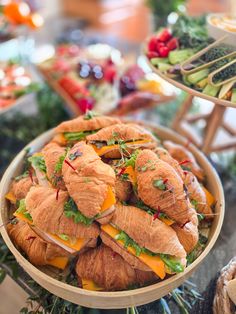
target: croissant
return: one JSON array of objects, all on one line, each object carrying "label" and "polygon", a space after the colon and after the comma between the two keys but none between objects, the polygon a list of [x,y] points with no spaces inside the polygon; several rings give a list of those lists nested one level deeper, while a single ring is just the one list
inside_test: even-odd
[{"label": "croissant", "polygon": [[180,163],[185,161],[189,161],[188,162],[185,166],[201,181],[205,180],[204,179],[204,175],[203,171],[198,164],[193,154],[186,148],[185,147],[178,144],[176,144],[170,141],[164,141],[163,144],[173,158],[177,160]]},{"label": "croissant", "polygon": [[121,201],[125,202],[129,199],[132,192],[132,187],[131,182],[127,181],[123,181],[121,178],[117,177],[116,176],[115,189],[116,197],[118,201],[123,202]]},{"label": "croissant", "polygon": [[138,195],[145,204],[158,211],[165,213],[170,218],[180,224],[183,224],[189,221],[197,220],[197,215],[195,210],[189,206],[187,196],[184,190],[184,185],[182,179],[174,169],[168,164],[157,157],[155,153],[149,150],[144,150],[138,154],[135,165],[135,171],[137,179],[138,191]]},{"label": "croissant", "polygon": [[85,142],[79,142],[70,149],[63,164],[62,171],[63,176],[66,187],[70,195],[75,202],[78,208],[86,217],[93,218],[100,218],[111,213],[114,209],[115,197],[113,190],[115,185],[115,174],[113,168],[102,161],[91,146],[85,144]]},{"label": "croissant", "polygon": [[88,136],[87,137],[88,142],[92,144],[93,147],[99,156],[104,156],[107,158],[120,158],[122,154],[126,155],[138,148],[146,147],[151,149],[156,146],[157,141],[150,132],[144,129],[140,126],[135,126],[132,124],[117,124],[102,129],[96,133]]},{"label": "croissant", "polygon": [[105,291],[110,291],[123,290],[127,289],[132,286],[137,285],[142,285],[148,283],[155,282],[157,278],[154,273],[150,272],[143,272],[132,268],[120,255],[116,253],[110,248],[104,245],[102,245],[96,249],[92,249],[80,255],[79,259],[76,266],[76,270],[77,274],[80,279],[86,279],[90,280],[94,282]]},{"label": "croissant", "polygon": [[49,142],[43,149],[41,153],[42,153],[45,162],[46,168],[46,173],[48,178],[54,187],[62,189],[65,190],[65,185],[63,181],[61,170],[63,157],[65,154],[65,149],[57,144],[52,142]]},{"label": "croissant", "polygon": [[56,245],[47,242],[42,239],[29,227],[27,223],[21,221],[15,224],[7,224],[7,230],[10,237],[16,245],[20,247],[27,255],[31,263],[37,266],[50,265],[55,266],[63,269],[67,265],[68,259],[69,254],[63,249]]},{"label": "croissant", "polygon": [[206,219],[212,219],[213,217],[213,213],[211,207],[208,205],[206,195],[194,174],[186,170],[185,174],[184,183],[188,191],[188,195],[190,199],[194,204],[197,211],[198,212],[202,214],[206,215]]},{"label": "croissant", "polygon": [[55,130],[56,133],[73,132],[100,130],[101,129],[109,126],[115,124],[121,123],[119,119],[117,118],[105,116],[96,116],[92,117],[89,119],[87,119],[85,114],[85,116],[80,116],[74,119],[67,121],[63,122],[56,127]]},{"label": "croissant", "polygon": [[36,180],[36,176],[32,177],[28,176],[19,180],[14,180],[12,184],[10,192],[6,195],[6,198],[10,200],[12,203],[16,203],[17,200],[20,200],[25,198],[27,194],[31,187],[35,184]]},{"label": "croissant", "polygon": [[88,226],[82,223],[75,223],[73,219],[65,216],[64,207],[69,198],[68,192],[61,191],[57,194],[56,190],[49,188],[40,186],[36,186],[31,188],[25,199],[26,208],[27,212],[31,215],[34,227],[37,233],[47,240],[56,243],[72,253],[77,251],[86,246],[96,246],[96,240],[99,235],[99,227],[94,223]]}]

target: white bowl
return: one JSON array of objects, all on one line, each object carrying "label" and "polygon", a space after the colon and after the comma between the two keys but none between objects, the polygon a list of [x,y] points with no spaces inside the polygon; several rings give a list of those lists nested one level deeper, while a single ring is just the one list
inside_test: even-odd
[{"label": "white bowl", "polygon": [[[230,17],[225,13],[213,13],[207,15],[207,27],[209,36],[213,37],[216,40],[223,37],[223,36],[227,36],[224,40],[223,42],[231,45],[236,46],[236,17]],[[219,25],[215,24],[213,20],[215,19],[219,19]],[[228,29],[226,29],[227,26],[232,28],[233,30],[233,27],[235,31],[231,31]]]}]

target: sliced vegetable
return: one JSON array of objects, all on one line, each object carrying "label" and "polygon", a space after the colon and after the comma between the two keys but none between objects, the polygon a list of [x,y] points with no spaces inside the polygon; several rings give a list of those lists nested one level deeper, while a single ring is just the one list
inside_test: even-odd
[{"label": "sliced vegetable", "polygon": [[168,54],[169,62],[174,65],[176,64],[179,64],[186,60],[194,54],[194,51],[191,49],[185,49],[181,50],[178,50],[170,51],[169,56]]},{"label": "sliced vegetable", "polygon": [[205,94],[209,96],[216,97],[220,89],[220,86],[213,86],[209,84],[207,84],[204,89],[203,92],[203,94]]},{"label": "sliced vegetable", "polygon": [[187,80],[192,84],[194,85],[200,81],[201,81],[206,78],[208,77],[209,73],[209,69],[203,69],[199,71],[194,73],[187,76]]}]

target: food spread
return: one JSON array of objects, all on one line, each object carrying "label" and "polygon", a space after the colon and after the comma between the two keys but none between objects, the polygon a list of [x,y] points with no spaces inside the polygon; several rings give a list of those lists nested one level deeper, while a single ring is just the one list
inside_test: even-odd
[{"label": "food spread", "polygon": [[203,251],[214,215],[215,198],[205,186],[207,179],[198,163],[188,148],[169,141],[160,140],[148,129],[136,123],[122,122],[117,118],[102,116],[89,111],[84,115],[62,123],[55,128],[55,136],[39,151],[26,156],[27,166],[21,174],[14,179],[6,197],[14,210],[13,218],[7,227],[9,235],[16,246],[25,253],[30,262],[36,266],[56,267],[62,271],[74,267],[78,278],[79,287],[90,290],[103,291],[127,290],[131,287],[139,287],[160,281],[173,275],[184,271]]}]

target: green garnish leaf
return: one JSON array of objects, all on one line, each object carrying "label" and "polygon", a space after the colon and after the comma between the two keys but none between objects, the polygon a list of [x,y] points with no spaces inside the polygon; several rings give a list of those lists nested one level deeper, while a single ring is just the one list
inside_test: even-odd
[{"label": "green garnish leaf", "polygon": [[157,180],[153,180],[153,186],[159,189],[160,190],[164,190],[162,191],[166,190],[166,183],[165,185],[162,179],[155,179]]},{"label": "green garnish leaf", "polygon": [[67,241],[71,238],[67,235],[65,234],[61,234],[57,235],[60,236],[58,237],[65,241]]},{"label": "green garnish leaf", "polygon": [[91,134],[93,134],[97,131],[95,130],[91,131],[87,131],[75,132],[67,132],[63,133],[65,138],[66,138],[67,141],[80,141],[84,139],[85,139],[85,137]]},{"label": "green garnish leaf", "polygon": [[135,167],[135,163],[138,155],[139,154],[139,150],[135,150],[131,155],[129,159],[127,158],[125,162],[125,166],[127,167],[128,166],[132,166],[133,168]]},{"label": "green garnish leaf", "polygon": [[197,209],[198,201],[193,199],[192,198],[191,203],[194,207],[196,209]]},{"label": "green garnish leaf", "polygon": [[73,219],[75,223],[82,223],[86,225],[90,225],[94,222],[93,221],[98,217],[96,216],[92,218],[89,218],[85,216],[78,210],[77,206],[72,198],[70,198],[64,205],[64,213],[67,218],[71,218]]},{"label": "green garnish leaf", "polygon": [[179,273],[184,271],[184,267],[178,260],[177,261],[175,257],[168,255],[164,254],[160,254],[160,257],[165,264],[173,271],[176,273]]},{"label": "green garnish leaf", "polygon": [[36,155],[34,156],[32,156],[28,158],[29,161],[33,167],[41,171],[42,172],[46,173],[46,166],[45,161],[43,157],[44,156]]},{"label": "green garnish leaf", "polygon": [[128,181],[129,179],[129,174],[127,173],[123,173],[123,175],[122,173],[120,177],[122,181]]},{"label": "green garnish leaf", "polygon": [[62,166],[66,156],[69,149],[68,147],[67,147],[64,154],[61,156],[60,156],[58,161],[55,166],[55,172],[58,173],[62,170]]},{"label": "green garnish leaf", "polygon": [[33,220],[30,214],[30,213],[27,212],[26,208],[25,199],[23,199],[19,201],[19,206],[17,210],[16,209],[16,213],[20,213],[24,215],[24,217],[32,222]]},{"label": "green garnish leaf", "polygon": [[85,115],[84,116],[84,120],[90,120],[95,117],[98,116],[99,116],[99,114],[93,111],[89,111],[91,110],[87,111]]}]

